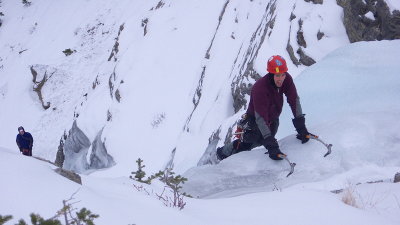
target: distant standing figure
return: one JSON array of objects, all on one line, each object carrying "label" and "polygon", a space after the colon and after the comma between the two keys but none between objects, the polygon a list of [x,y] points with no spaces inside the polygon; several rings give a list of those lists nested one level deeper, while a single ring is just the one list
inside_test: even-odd
[{"label": "distant standing figure", "polygon": [[19,132],[16,138],[16,142],[19,148],[20,152],[24,155],[28,156],[32,156],[33,139],[32,135],[28,132],[25,132],[24,128],[21,126],[19,127],[18,128],[18,132]]}]

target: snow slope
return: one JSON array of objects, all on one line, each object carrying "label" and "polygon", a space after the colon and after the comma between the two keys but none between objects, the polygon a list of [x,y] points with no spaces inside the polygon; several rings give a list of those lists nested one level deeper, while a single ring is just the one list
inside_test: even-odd
[{"label": "snow slope", "polygon": [[[30,212],[37,212],[48,218],[76,191],[77,206],[86,207],[102,216],[96,224],[364,224],[399,224],[400,185],[389,183],[395,172],[400,172],[398,120],[400,110],[399,95],[399,41],[366,42],[349,45],[342,21],[342,9],[333,1],[326,1],[321,5],[301,0],[241,1],[223,0],[133,1],[79,0],[63,1],[35,0],[29,8],[16,1],[2,0],[0,4],[3,13],[0,31],[0,173],[0,214],[26,218]],[[222,145],[229,130],[245,109],[234,110],[232,92],[235,82],[245,85],[254,83],[254,78],[245,75],[249,70],[261,75],[265,74],[265,61],[273,54],[281,54],[286,58],[300,95],[308,129],[333,145],[333,153],[324,159],[325,148],[319,143],[311,141],[303,146],[295,139],[290,110],[285,106],[277,136],[282,149],[297,166],[293,175],[286,179],[287,163],[268,160],[262,147],[235,155],[214,166],[197,166],[208,145],[213,132],[220,131],[215,144]],[[71,129],[74,120],[89,141],[82,159],[70,158],[68,164],[82,173],[83,185],[79,186],[55,174],[52,165],[19,155],[14,142],[17,127],[22,125],[35,137],[34,154],[54,161],[60,138]],[[186,199],[187,205],[183,211],[167,208],[155,197],[135,190],[128,176],[136,169],[135,159],[143,158],[148,175],[172,163],[176,172],[189,178],[183,189],[199,199]],[[312,67],[294,66],[286,49],[289,43],[295,51],[300,48],[297,38],[301,20],[307,47],[302,50],[317,61]],[[106,147],[116,164],[110,168],[99,170],[87,170],[95,144]],[[359,209],[343,204],[340,195],[329,191],[350,187],[354,188]],[[37,81],[48,79],[42,89],[43,105],[32,90],[36,85],[32,81],[34,70],[37,74]],[[164,185],[156,183],[146,188],[160,194]],[[393,10],[399,7],[395,0],[391,0],[389,6]],[[69,57],[63,54],[65,49],[76,50]],[[320,40],[316,39],[319,31],[326,35]],[[378,180],[383,183],[366,184]]]},{"label": "snow slope", "polygon": [[[74,121],[85,136],[89,146],[83,146],[78,157],[67,156],[66,168],[84,172],[88,169],[96,169],[90,159],[96,144],[106,147],[107,153],[113,157],[115,164],[109,172],[110,176],[123,175],[134,169],[134,161],[140,157],[148,162],[147,169],[154,172],[164,168],[172,160],[176,170],[182,173],[197,163],[207,147],[209,139],[213,132],[221,128],[220,145],[229,129],[244,110],[244,105],[236,114],[233,106],[232,87],[238,79],[247,85],[254,83],[254,78],[244,76],[248,70],[264,75],[266,60],[273,54],[281,54],[287,59],[292,76],[296,76],[307,66],[293,64],[286,49],[288,43],[293,47],[295,57],[299,57],[296,51],[299,47],[296,38],[301,19],[307,45],[302,51],[318,61],[329,52],[349,42],[341,21],[342,8],[333,1],[326,1],[322,6],[301,0],[239,1],[226,0],[190,1],[173,1],[167,0],[135,1],[123,0],[115,2],[105,0],[89,1],[37,0],[27,7],[20,2],[6,0],[1,3],[3,24],[0,28],[0,119],[0,145],[10,149],[15,148],[16,127],[23,125],[35,138],[33,154],[54,161],[61,137],[69,133]],[[37,82],[48,76],[42,88],[43,104],[32,89],[38,85],[32,82],[33,70],[37,73]],[[318,30],[327,34],[320,40],[316,39]],[[74,52],[67,56],[62,52],[69,48]],[[279,135],[288,135],[282,128]],[[292,14],[297,17],[290,20]],[[243,99],[249,98],[244,94]]]},{"label": "snow slope", "polygon": [[[0,148],[0,175],[3,185],[0,186],[0,211],[2,215],[12,214],[17,218],[27,218],[29,212],[39,213],[48,218],[54,214],[56,209],[60,208],[62,199],[68,199],[76,190],[77,207],[86,207],[101,216],[95,224],[220,224],[316,224],[361,224],[370,225],[381,224],[390,225],[399,224],[400,200],[400,187],[398,183],[391,183],[394,173],[400,171],[399,146],[398,120],[400,104],[397,100],[400,96],[399,86],[400,80],[393,71],[400,71],[398,62],[400,41],[382,41],[356,43],[334,51],[317,64],[304,71],[295,81],[300,92],[307,116],[308,129],[333,145],[333,153],[324,159],[325,148],[319,143],[310,141],[302,146],[293,134],[279,140],[281,148],[297,166],[294,174],[286,179],[287,163],[271,161],[263,154],[264,150],[260,148],[234,155],[214,166],[206,165],[192,168],[184,174],[189,180],[184,187],[185,191],[204,199],[185,199],[188,205],[181,211],[166,207],[153,196],[137,191],[132,187],[133,181],[127,178],[129,174],[112,177],[107,169],[82,176],[83,183],[81,187],[57,175],[51,170],[54,166],[20,155],[13,150]],[[343,194],[334,194],[329,191],[347,188],[353,191],[358,208],[344,204],[341,200]],[[159,182],[145,187],[157,193],[162,193],[163,187]],[[290,122],[290,115],[282,115],[281,118]],[[383,182],[370,184],[366,182],[379,180]],[[374,58],[369,54],[374,51]]]},{"label": "snow slope", "polygon": [[[197,77],[193,76],[193,71],[197,70],[208,41],[212,33],[221,9],[222,1],[206,4],[202,1],[165,3],[165,6],[155,9],[158,1],[122,1],[117,4],[107,1],[37,1],[28,7],[12,1],[3,1],[2,7],[6,16],[1,31],[3,66],[1,72],[3,78],[0,85],[2,92],[2,111],[1,118],[3,126],[1,144],[10,148],[14,147],[14,127],[22,124],[35,138],[34,154],[54,160],[60,137],[69,130],[75,119],[91,142],[100,130],[105,127],[102,140],[117,162],[116,171],[121,167],[126,171],[132,161],[146,152],[159,155],[158,161],[154,160],[154,167],[158,169],[169,159],[171,146],[175,141],[177,133],[181,132],[187,112],[191,108],[188,94],[197,81]],[[51,107],[44,111],[32,89],[31,65],[39,73],[38,81],[47,73],[49,77],[42,90],[45,103],[50,101]],[[164,113],[166,118],[158,129],[154,128],[151,123]],[[159,136],[158,144],[147,147],[150,140],[150,136]],[[197,37],[198,47],[186,52],[192,44],[193,37]],[[69,48],[77,51],[67,57],[61,52]],[[136,140],[135,145],[127,145],[125,140],[140,136]],[[146,36],[142,23],[147,17],[148,21]],[[171,88],[178,80],[181,85],[180,89]],[[121,96],[120,103],[115,98],[117,89]],[[118,41],[118,52],[114,47]],[[179,110],[175,109],[175,104],[179,106]],[[13,104],[16,100],[20,104]]]}]

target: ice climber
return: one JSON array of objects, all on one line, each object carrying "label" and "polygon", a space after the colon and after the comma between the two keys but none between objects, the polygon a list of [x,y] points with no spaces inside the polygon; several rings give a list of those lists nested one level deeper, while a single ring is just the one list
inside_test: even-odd
[{"label": "ice climber", "polygon": [[222,160],[232,155],[242,151],[247,151],[262,145],[268,150],[269,157],[274,160],[282,160],[286,155],[281,152],[277,141],[275,138],[279,124],[279,117],[281,113],[283,105],[283,95],[284,93],[289,104],[294,117],[292,121],[297,133],[297,137],[302,143],[306,143],[309,139],[309,133],[305,125],[305,120],[300,103],[300,99],[297,92],[293,79],[289,73],[285,59],[279,55],[275,55],[268,60],[267,67],[267,74],[263,77],[256,81],[252,88],[251,92],[249,105],[246,113],[238,123],[238,129],[236,135],[237,139],[230,143],[222,147],[217,148],[217,159]]},{"label": "ice climber", "polygon": [[28,156],[32,156],[33,139],[32,135],[28,132],[25,132],[24,128],[21,126],[19,127],[18,128],[18,132],[19,132],[16,138],[16,142],[19,148],[20,152],[24,155]]}]

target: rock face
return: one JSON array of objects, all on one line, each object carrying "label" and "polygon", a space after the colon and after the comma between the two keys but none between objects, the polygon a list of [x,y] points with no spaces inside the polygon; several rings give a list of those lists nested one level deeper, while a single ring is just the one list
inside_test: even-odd
[{"label": "rock face", "polygon": [[[244,57],[240,60],[235,60],[235,68],[239,68],[237,70],[233,70],[231,74],[236,74],[231,84],[231,91],[233,99],[233,106],[235,113],[241,109],[245,109],[248,103],[246,97],[250,95],[252,86],[253,83],[265,74],[259,74],[254,68],[254,63],[258,55],[259,50],[266,39],[271,33],[274,26],[276,17],[275,13],[276,7],[276,1],[271,1],[271,3],[266,7],[265,12],[263,19],[253,34],[248,47],[240,50],[245,52]],[[241,52],[237,55],[241,54]]]},{"label": "rock face", "polygon": [[315,4],[323,4],[323,0],[305,0],[305,2],[311,2]]},{"label": "rock face", "polygon": [[245,82],[251,79],[257,80],[262,77],[261,76],[261,75],[257,73],[254,69],[249,67],[241,77],[240,77],[231,84],[232,95],[233,99],[233,106],[236,112],[243,108],[246,108],[247,104],[246,96],[248,96],[251,94],[252,84]]},{"label": "rock face", "polygon": [[398,173],[396,173],[394,179],[394,183],[396,183],[400,182],[400,172]]},{"label": "rock face", "polygon": [[55,161],[55,165],[61,168],[62,168],[65,160],[64,147],[65,140],[67,139],[67,135],[64,131],[64,133],[60,139],[60,144],[59,144],[57,152]]},{"label": "rock face", "polygon": [[300,47],[297,52],[298,53],[300,57],[299,61],[304,65],[309,66],[310,66],[317,62],[316,61],[310,57],[306,55],[301,47]]},{"label": "rock face", "polygon": [[384,0],[337,0],[337,4],[344,8],[344,15],[343,22],[348,36],[351,43],[361,41],[387,40],[400,39],[400,11],[398,10],[391,11]]},{"label": "rock face", "polygon": [[64,161],[65,161],[64,148],[64,140],[62,139],[60,139],[60,142],[56,156],[55,162],[54,162],[56,166],[61,167],[62,169],[63,165]]}]

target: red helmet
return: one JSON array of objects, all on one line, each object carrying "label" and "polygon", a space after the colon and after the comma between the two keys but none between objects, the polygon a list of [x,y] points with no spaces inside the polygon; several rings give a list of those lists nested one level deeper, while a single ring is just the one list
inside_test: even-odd
[{"label": "red helmet", "polygon": [[274,74],[283,73],[287,72],[288,70],[286,62],[284,58],[278,55],[273,55],[275,56],[270,57],[267,64],[267,71]]}]

